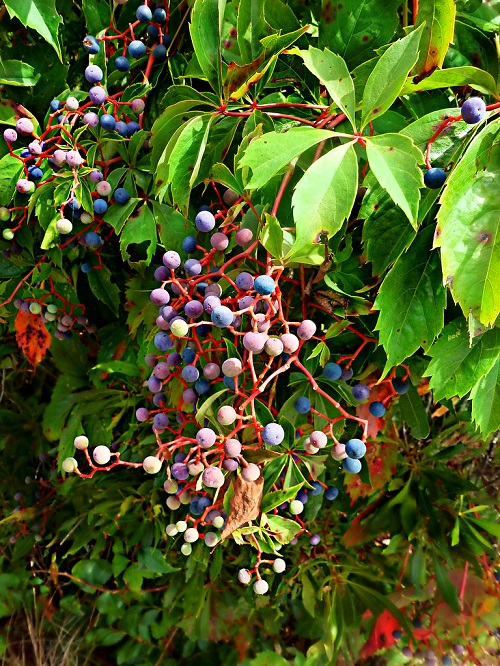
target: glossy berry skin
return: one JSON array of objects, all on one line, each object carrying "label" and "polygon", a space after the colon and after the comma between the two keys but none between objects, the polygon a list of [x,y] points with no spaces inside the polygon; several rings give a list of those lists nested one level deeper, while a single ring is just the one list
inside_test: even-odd
[{"label": "glossy berry skin", "polygon": [[134,40],[129,44],[128,49],[128,53],[132,58],[137,59],[145,55],[146,53],[146,47],[144,43],[139,40]]},{"label": "glossy berry skin", "polygon": [[105,200],[101,199],[95,199],[93,205],[94,211],[97,215],[101,215],[105,213],[108,207],[108,206]]},{"label": "glossy berry skin", "polygon": [[335,487],[330,487],[325,490],[325,498],[328,500],[332,501],[336,499],[338,497],[339,493],[338,489]]},{"label": "glossy berry skin", "polygon": [[345,451],[349,458],[357,460],[362,458],[366,453],[366,446],[362,440],[356,439],[351,439],[346,443],[345,447]]},{"label": "glossy berry skin", "polygon": [[127,137],[128,135],[128,128],[126,123],[121,121],[117,121],[114,130],[122,137]]},{"label": "glossy berry skin", "polygon": [[425,186],[431,189],[439,189],[444,183],[446,179],[446,174],[443,169],[437,168],[432,168],[425,172],[424,177],[424,182]]},{"label": "glossy berry skin", "polygon": [[130,67],[130,63],[128,59],[124,56],[118,56],[115,60],[114,65],[115,63],[115,68],[119,71],[124,72],[128,71]]},{"label": "glossy berry skin", "polygon": [[233,313],[228,307],[224,306],[218,306],[212,311],[211,316],[211,320],[216,327],[221,328],[227,327],[231,325],[234,317]]},{"label": "glossy berry skin", "polygon": [[100,49],[99,43],[94,36],[89,35],[84,38],[83,42],[83,46],[86,52],[92,55],[94,55],[98,53]]},{"label": "glossy berry skin", "polygon": [[155,46],[153,50],[153,55],[156,60],[161,60],[165,58],[166,57],[167,49],[163,44],[162,44]]},{"label": "glossy berry skin", "polygon": [[181,352],[181,356],[183,361],[188,364],[192,364],[194,361],[196,354],[194,350],[189,347],[187,347]]},{"label": "glossy berry skin", "polygon": [[304,396],[299,396],[294,403],[294,409],[300,414],[306,414],[310,411],[311,407],[311,403],[309,399]]},{"label": "glossy berry skin", "polygon": [[328,362],[323,369],[323,375],[326,379],[333,380],[339,380],[342,374],[342,368],[337,364],[332,362]]},{"label": "glossy berry skin", "polygon": [[266,275],[262,275],[257,277],[254,282],[254,287],[258,294],[263,295],[271,295],[274,291],[276,287],[275,281],[271,277]]},{"label": "glossy berry skin", "polygon": [[107,95],[105,89],[101,86],[93,86],[89,91],[89,98],[92,103],[96,105],[101,105],[106,101]]},{"label": "glossy berry skin", "polygon": [[396,377],[392,381],[392,385],[394,389],[399,395],[403,395],[408,392],[409,388],[409,386],[407,383]]},{"label": "glossy berry skin", "polygon": [[162,8],[156,8],[153,14],[153,20],[157,23],[161,23],[165,22],[166,18],[166,13],[164,9]]},{"label": "glossy berry skin", "polygon": [[3,136],[4,140],[8,143],[12,143],[16,141],[17,139],[17,133],[14,129],[10,128],[9,128],[5,130],[4,129]]},{"label": "glossy berry skin", "polygon": [[280,444],[283,441],[285,434],[283,427],[279,424],[275,423],[270,423],[263,428],[262,434],[262,438],[265,443],[271,446],[275,446]]},{"label": "glossy berry skin", "polygon": [[342,465],[345,472],[356,474],[361,470],[362,466],[360,460],[354,459],[347,457],[342,461]]},{"label": "glossy berry skin", "polygon": [[120,204],[124,204],[128,202],[130,198],[130,194],[126,188],[117,188],[114,193],[113,197],[116,202]]},{"label": "glossy berry skin", "polygon": [[216,223],[215,218],[210,211],[200,211],[195,218],[195,224],[198,230],[202,232],[208,232],[213,230]]},{"label": "glossy berry skin", "polygon": [[116,126],[116,122],[113,116],[109,114],[103,114],[100,118],[100,124],[103,129],[108,130],[114,130],[115,126]]},{"label": "glossy berry skin", "polygon": [[472,97],[465,101],[461,109],[462,119],[468,124],[475,124],[481,121],[485,114],[486,110],[486,104],[480,97]]},{"label": "glossy berry skin", "polygon": [[131,136],[136,132],[140,130],[140,127],[138,123],[134,121],[131,121],[127,123],[127,132],[128,136]]},{"label": "glossy berry skin", "polygon": [[370,391],[369,387],[363,384],[358,384],[352,388],[352,394],[355,399],[360,402],[368,399]]},{"label": "glossy berry skin", "polygon": [[381,402],[374,402],[369,405],[369,411],[371,415],[376,417],[379,418],[383,416],[385,414],[386,410],[384,406]]},{"label": "glossy berry skin", "polygon": [[101,81],[103,77],[103,73],[101,68],[96,65],[89,65],[85,70],[84,74],[86,79],[89,83],[97,83]]},{"label": "glossy berry skin", "polygon": [[148,22],[152,20],[152,13],[150,9],[150,8],[145,5],[140,5],[142,6],[139,6],[136,12],[136,18],[141,22]]},{"label": "glossy berry skin", "polygon": [[186,236],[182,242],[182,250],[188,254],[192,254],[196,249],[196,238],[192,236]]}]

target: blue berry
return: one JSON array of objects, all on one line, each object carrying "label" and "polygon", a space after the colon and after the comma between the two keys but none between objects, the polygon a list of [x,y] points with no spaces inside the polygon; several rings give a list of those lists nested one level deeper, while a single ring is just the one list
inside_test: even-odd
[{"label": "blue berry", "polygon": [[153,55],[155,59],[160,60],[165,58],[166,56],[167,51],[166,47],[162,44],[155,46],[153,50]]},{"label": "blue berry", "polygon": [[196,381],[195,385],[195,389],[199,396],[200,395],[205,395],[209,393],[211,388],[211,387],[210,383],[205,379],[203,378]]},{"label": "blue berry", "polygon": [[223,377],[223,382],[226,387],[230,390],[234,391],[235,389],[235,382],[234,378],[226,376]]},{"label": "blue berry", "polygon": [[353,370],[350,368],[346,368],[342,369],[341,379],[347,381],[351,379],[353,375]]},{"label": "blue berry", "polygon": [[116,126],[116,122],[113,116],[109,114],[103,114],[100,118],[99,122],[100,122],[101,127],[106,130],[114,130],[115,126]]},{"label": "blue berry", "polygon": [[191,364],[193,363],[196,355],[195,351],[191,348],[190,347],[186,347],[181,353],[182,360],[186,363]]},{"label": "blue berry", "polygon": [[163,332],[158,332],[154,338],[154,346],[160,351],[166,351],[173,347],[173,342],[169,335]]},{"label": "blue berry", "polygon": [[443,666],[451,666],[452,662],[452,659],[447,655],[446,655],[442,657],[442,662]]},{"label": "blue berry", "polygon": [[339,490],[335,487],[328,487],[325,491],[325,498],[328,500],[334,500],[338,497],[339,493]]},{"label": "blue berry", "polygon": [[306,414],[310,411],[311,407],[311,403],[309,399],[304,396],[299,396],[294,403],[294,409],[300,414]]},{"label": "blue berry", "polygon": [[209,335],[210,331],[210,327],[206,324],[201,324],[195,328],[198,336],[202,338],[206,337]]},{"label": "blue berry", "polygon": [[279,424],[275,423],[270,423],[263,428],[262,434],[262,438],[265,443],[269,445],[274,446],[279,445],[283,441],[285,434],[283,427]]},{"label": "blue berry", "polygon": [[159,30],[157,26],[149,24],[147,28],[147,34],[150,38],[155,40],[158,38],[159,34]]},{"label": "blue berry", "polygon": [[214,229],[216,223],[215,218],[210,211],[200,211],[195,218],[195,224],[198,230],[204,232],[208,232]]},{"label": "blue berry", "polygon": [[164,23],[166,20],[166,11],[162,8],[156,8],[153,14],[153,20],[157,23]]},{"label": "blue berry", "polygon": [[464,121],[468,124],[476,124],[484,117],[486,110],[486,104],[480,97],[472,97],[465,101],[461,109],[461,114]]},{"label": "blue berry", "polygon": [[136,12],[136,18],[141,22],[148,22],[152,20],[152,14],[151,10],[148,6],[144,5],[140,5],[142,6],[139,6]]},{"label": "blue berry", "polygon": [[199,378],[199,370],[193,365],[188,365],[183,368],[182,373],[182,378],[186,381],[190,383],[196,382]]},{"label": "blue berry", "polygon": [[352,459],[348,457],[343,460],[342,465],[345,472],[356,474],[361,470],[362,466],[360,461],[356,459]]},{"label": "blue berry", "polygon": [[114,64],[116,69],[119,71],[123,72],[127,72],[130,67],[130,63],[128,59],[124,56],[118,56],[115,60]]},{"label": "blue berry", "polygon": [[107,202],[103,199],[94,199],[93,207],[94,211],[97,215],[101,215],[105,213],[108,207]]},{"label": "blue berry", "polygon": [[162,42],[164,46],[168,46],[171,40],[171,36],[168,34],[164,34],[162,38]]},{"label": "blue berry", "polygon": [[352,389],[352,394],[355,399],[360,402],[368,399],[370,391],[369,387],[361,383],[356,385]]},{"label": "blue berry", "polygon": [[92,55],[94,55],[98,53],[100,49],[100,45],[94,36],[87,35],[83,41],[83,46],[86,52]]},{"label": "blue berry", "polygon": [[374,416],[379,418],[383,416],[385,414],[386,410],[384,406],[381,402],[376,401],[376,402],[371,403],[369,406],[369,410],[370,414]]},{"label": "blue berry", "polygon": [[146,47],[144,43],[139,40],[134,40],[129,44],[128,49],[128,53],[132,58],[137,59],[145,55],[146,51]]},{"label": "blue berry", "polygon": [[169,421],[168,416],[163,413],[159,413],[154,416],[153,423],[153,425],[158,429],[163,429],[167,428]]},{"label": "blue berry", "polygon": [[126,122],[118,121],[115,126],[115,130],[120,136],[124,137],[128,136],[128,130]]},{"label": "blue berry", "polygon": [[32,180],[39,180],[43,177],[43,173],[41,169],[38,167],[34,166],[29,168],[29,179]]},{"label": "blue berry", "polygon": [[127,123],[127,131],[129,136],[131,136],[136,132],[140,130],[140,126],[137,122],[133,121],[131,121]]},{"label": "blue berry", "polygon": [[158,408],[162,408],[166,406],[167,402],[167,400],[165,394],[161,393],[156,393],[153,397],[153,404]]},{"label": "blue berry", "polygon": [[394,630],[392,633],[393,638],[396,640],[400,640],[402,636],[402,632],[399,630]]},{"label": "blue berry", "polygon": [[227,306],[220,306],[215,307],[211,313],[211,320],[214,325],[219,328],[227,327],[231,325],[234,317],[233,313]]},{"label": "blue berry", "polygon": [[425,172],[424,177],[424,185],[431,189],[439,189],[444,183],[446,179],[446,174],[443,169],[437,168],[432,168]]},{"label": "blue berry", "polygon": [[321,494],[323,490],[323,486],[318,481],[314,481],[310,483],[313,487],[313,489],[309,490],[309,495],[314,496],[320,495]]},{"label": "blue berry", "polygon": [[89,247],[95,248],[99,247],[102,243],[102,239],[100,235],[95,232],[89,232],[84,235],[84,243]]},{"label": "blue berry", "polygon": [[348,457],[354,459],[359,459],[363,457],[366,453],[366,446],[362,440],[356,439],[355,438],[348,441],[345,446],[345,451]]},{"label": "blue berry", "polygon": [[81,271],[84,273],[90,273],[93,269],[91,264],[89,263],[83,263],[81,266]]},{"label": "blue berry", "polygon": [[254,287],[258,294],[263,295],[271,295],[274,291],[276,287],[275,281],[271,277],[266,275],[256,277],[254,283]]},{"label": "blue berry", "polygon": [[396,377],[392,380],[392,385],[395,391],[400,395],[404,395],[409,390],[409,386],[407,383]]},{"label": "blue berry", "polygon": [[59,100],[55,99],[50,102],[50,110],[53,112],[57,111],[61,107],[61,103]]},{"label": "blue berry", "polygon": [[130,198],[130,194],[126,188],[117,188],[114,193],[113,197],[116,202],[120,204],[124,204],[128,202]]},{"label": "blue berry", "polygon": [[182,242],[182,250],[188,254],[192,254],[196,249],[197,241],[196,243],[196,238],[192,236],[186,236]]},{"label": "blue berry", "polygon": [[332,362],[328,362],[323,369],[323,375],[326,379],[333,380],[337,380],[341,378],[342,372],[341,367],[337,364]]}]

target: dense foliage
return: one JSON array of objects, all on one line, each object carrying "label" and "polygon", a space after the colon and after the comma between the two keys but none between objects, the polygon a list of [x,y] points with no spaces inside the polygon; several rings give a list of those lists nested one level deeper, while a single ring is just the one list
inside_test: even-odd
[{"label": "dense foliage", "polygon": [[175,3],[132,0],[3,0],[1,21],[0,262],[2,512],[0,562],[0,652],[8,663],[82,663],[177,664],[319,665],[353,663],[496,664],[498,659],[498,433],[500,428],[499,255],[500,95],[498,90],[500,3],[475,0],[365,1],[199,0]]}]

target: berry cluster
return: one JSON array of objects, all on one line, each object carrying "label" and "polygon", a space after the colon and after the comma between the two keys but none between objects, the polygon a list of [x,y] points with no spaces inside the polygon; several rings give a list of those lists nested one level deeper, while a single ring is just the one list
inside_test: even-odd
[{"label": "berry cluster", "polygon": [[[106,471],[118,465],[132,465],[154,475],[166,464],[166,506],[174,512],[185,506],[188,514],[167,526],[166,532],[171,538],[182,534],[181,552],[189,556],[193,543],[201,538],[210,549],[231,534],[239,543],[247,542],[258,550],[254,569],[239,571],[239,582],[248,583],[255,572],[255,593],[267,593],[268,585],[260,576],[259,567],[270,564],[277,573],[285,569],[284,559],[263,559],[263,552],[277,553],[284,543],[295,543],[299,535],[309,531],[300,517],[309,498],[320,495],[331,501],[338,497],[338,489],[319,479],[328,453],[350,474],[360,473],[366,449],[368,420],[348,411],[335,397],[334,387],[340,383],[346,391],[353,374],[349,359],[345,367],[332,361],[308,370],[308,360],[315,345],[325,344],[325,326],[305,317],[295,319],[297,282],[293,275],[270,263],[250,228],[237,223],[224,205],[213,215],[213,206],[202,206],[194,220],[198,236],[187,235],[182,242],[185,260],[174,249],[165,252],[153,278],[161,285],[151,291],[150,300],[158,309],[152,351],[145,356],[145,363],[152,371],[147,383],[153,405],[137,407],[136,421],[150,425],[159,448],[140,463],[124,462],[106,446],[96,446],[90,458],[86,436],[76,437],[75,448],[84,450],[91,471],[87,474],[80,471],[75,457],[64,460],[63,470],[90,478],[102,465]],[[394,377],[389,399],[370,402],[369,409],[374,418],[383,416],[390,397],[406,391],[408,384]],[[370,400],[370,386],[356,382],[350,389],[354,405]],[[348,421],[361,437],[351,438],[344,444],[339,441]],[[227,191],[221,201],[238,201],[236,193]],[[308,535],[312,546],[320,544],[320,534]],[[260,526],[244,526],[261,514]],[[251,507],[241,507],[252,496]],[[244,201],[238,206],[244,218]]]}]

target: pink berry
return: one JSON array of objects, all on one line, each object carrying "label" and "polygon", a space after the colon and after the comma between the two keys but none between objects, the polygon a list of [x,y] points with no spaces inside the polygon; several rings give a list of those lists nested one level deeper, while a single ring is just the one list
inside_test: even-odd
[{"label": "pink berry", "polygon": [[202,481],[205,486],[212,488],[217,488],[221,487],[224,483],[225,478],[221,470],[216,467],[211,466],[206,468],[202,476]]},{"label": "pink berry", "polygon": [[232,438],[225,441],[224,447],[224,451],[227,456],[231,458],[236,458],[241,453],[242,447],[241,443],[237,440]]},{"label": "pink berry", "polygon": [[247,245],[253,241],[253,235],[250,229],[245,228],[239,230],[235,235],[235,241],[237,245],[243,246]]},{"label": "pink berry", "polygon": [[83,163],[84,159],[83,158],[79,153],[78,151],[68,151],[66,154],[66,161],[70,166],[75,167],[79,166]]},{"label": "pink berry", "polygon": [[249,463],[246,467],[243,468],[241,475],[244,480],[248,482],[252,482],[257,480],[260,476],[260,470],[257,465],[253,463]]},{"label": "pink berry", "polygon": [[280,339],[283,344],[283,351],[290,354],[295,352],[298,348],[300,343],[299,339],[293,334],[283,334]]},{"label": "pink berry", "polygon": [[243,340],[243,344],[245,348],[249,351],[254,353],[258,353],[262,352],[267,341],[268,337],[265,333],[259,333],[249,332],[244,335]]},{"label": "pink berry", "polygon": [[227,405],[220,408],[217,414],[217,421],[222,425],[229,425],[233,424],[236,420],[237,414],[233,407]]},{"label": "pink berry", "polygon": [[308,340],[312,338],[316,332],[316,325],[313,321],[305,319],[299,326],[297,330],[297,335],[300,339],[304,340]]},{"label": "pink berry", "polygon": [[136,99],[132,101],[131,105],[131,109],[136,113],[142,113],[142,111],[144,111],[145,106],[145,102],[141,99]]},{"label": "pink berry", "polygon": [[103,180],[96,185],[96,191],[102,196],[108,196],[111,192],[112,189],[110,183],[104,180]]},{"label": "pink berry", "polygon": [[8,143],[12,143],[16,141],[17,139],[17,133],[14,129],[10,128],[9,128],[5,130],[4,131],[3,136],[5,141]]},{"label": "pink berry", "polygon": [[34,126],[31,120],[27,118],[19,118],[16,123],[16,129],[18,133],[24,135],[28,135],[32,134],[34,130]]}]

